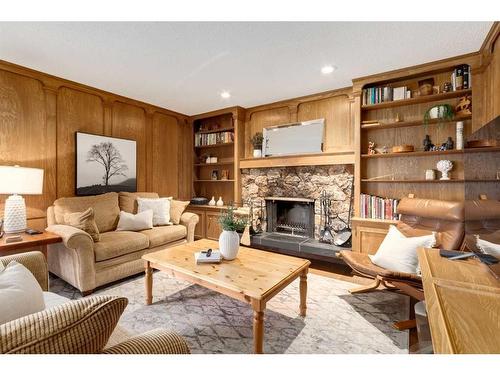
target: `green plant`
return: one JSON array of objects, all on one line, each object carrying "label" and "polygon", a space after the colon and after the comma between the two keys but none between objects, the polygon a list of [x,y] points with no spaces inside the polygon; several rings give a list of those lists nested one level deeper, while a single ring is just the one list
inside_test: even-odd
[{"label": "green plant", "polygon": [[248,222],[247,218],[236,215],[234,206],[229,205],[225,211],[220,213],[218,221],[224,231],[230,231],[243,232]]},{"label": "green plant", "polygon": [[437,108],[438,113],[437,118],[440,119],[448,120],[452,120],[454,116],[454,108],[449,104],[440,104],[432,106],[428,109],[427,110],[424,115],[424,124],[427,125],[431,119],[430,113],[433,108]]},{"label": "green plant", "polygon": [[250,141],[255,149],[260,149],[262,148],[263,140],[263,134],[262,132],[258,132],[254,134]]}]

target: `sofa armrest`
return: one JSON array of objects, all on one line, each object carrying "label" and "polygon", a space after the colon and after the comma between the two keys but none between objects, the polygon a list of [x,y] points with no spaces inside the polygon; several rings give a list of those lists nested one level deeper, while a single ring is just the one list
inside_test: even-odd
[{"label": "sofa armrest", "polygon": [[186,226],[187,230],[187,242],[193,242],[194,240],[194,234],[196,226],[199,221],[199,216],[196,214],[188,212],[184,212],[181,217],[180,220],[180,225]]},{"label": "sofa armrest", "polygon": [[15,261],[21,264],[27,268],[33,275],[40,285],[43,291],[48,291],[48,271],[47,262],[44,255],[38,251],[32,251],[8,256],[0,257],[0,262],[6,267],[10,262]]},{"label": "sofa armrest", "polygon": [[95,288],[95,265],[94,242],[89,234],[82,230],[71,226],[58,224],[47,227],[47,231],[55,233],[62,237],[62,243],[48,245],[47,257],[50,271],[68,282],[85,294],[91,291]]},{"label": "sofa armrest", "polygon": [[133,337],[112,347],[103,350],[103,354],[190,354],[189,348],[185,339],[177,334],[160,329],[156,329]]},{"label": "sofa armrest", "polygon": [[56,225],[51,225],[46,228],[47,231],[55,233],[61,237],[65,246],[72,249],[85,248],[89,247],[93,250],[93,240],[91,236],[86,232],[80,229],[68,225],[54,224]]}]

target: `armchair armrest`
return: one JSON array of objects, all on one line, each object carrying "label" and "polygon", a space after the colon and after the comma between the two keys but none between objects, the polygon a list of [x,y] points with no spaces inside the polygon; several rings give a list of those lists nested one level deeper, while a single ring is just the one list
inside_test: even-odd
[{"label": "armchair armrest", "polygon": [[199,221],[199,216],[196,214],[188,212],[184,212],[181,217],[180,220],[180,225],[186,226],[187,230],[187,242],[193,242],[194,240],[194,236],[195,228],[197,224]]},{"label": "armchair armrest", "polygon": [[133,337],[125,341],[104,350],[102,354],[190,354],[189,348],[184,338],[175,333],[160,329],[156,329]]},{"label": "armchair armrest", "polygon": [[30,252],[22,253],[8,256],[0,257],[0,262],[6,267],[10,262],[15,261],[21,264],[27,268],[33,275],[40,285],[43,291],[48,291],[48,271],[47,262],[44,255],[38,251],[34,251]]}]

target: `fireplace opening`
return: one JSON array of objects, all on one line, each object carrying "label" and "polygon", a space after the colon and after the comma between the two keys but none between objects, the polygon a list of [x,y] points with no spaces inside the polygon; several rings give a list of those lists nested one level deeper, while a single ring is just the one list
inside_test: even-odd
[{"label": "fireplace opening", "polygon": [[302,198],[271,197],[266,198],[267,226],[267,232],[283,234],[306,238],[314,238],[314,200],[310,199]]}]

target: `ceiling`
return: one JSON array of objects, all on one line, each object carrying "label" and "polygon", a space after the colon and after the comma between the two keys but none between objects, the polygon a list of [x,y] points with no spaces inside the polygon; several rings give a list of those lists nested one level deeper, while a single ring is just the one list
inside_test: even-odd
[{"label": "ceiling", "polygon": [[[267,23],[191,22],[178,23],[168,22],[103,22],[77,22],[73,23],[35,22],[18,23],[0,22],[0,59],[15,63],[61,77],[190,115],[235,105],[248,107],[348,86],[354,78],[445,58],[479,50],[493,22],[271,22]],[[323,75],[320,70],[327,63],[338,68],[331,75]],[[225,90],[231,93],[229,100],[221,98],[220,93]]]}]

